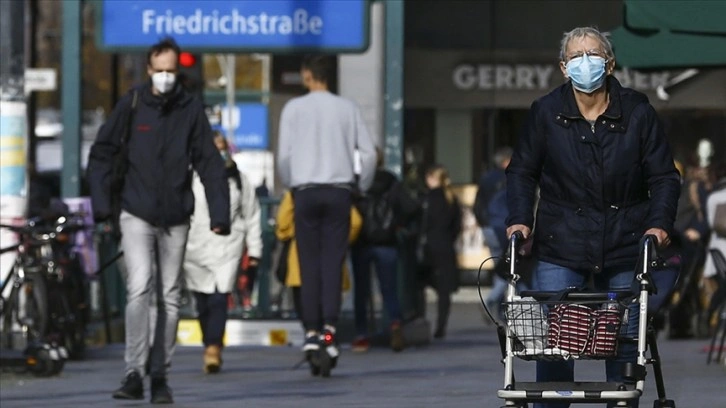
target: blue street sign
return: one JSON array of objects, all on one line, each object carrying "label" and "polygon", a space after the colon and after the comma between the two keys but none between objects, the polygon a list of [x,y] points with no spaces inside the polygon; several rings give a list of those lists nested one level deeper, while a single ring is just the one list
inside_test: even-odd
[{"label": "blue street sign", "polygon": [[218,130],[226,136],[230,119],[234,132],[234,137],[233,142],[237,150],[260,149],[267,149],[269,144],[268,129],[268,110],[267,105],[259,103],[237,103],[232,111],[231,119],[226,105],[221,105],[222,120],[220,125],[213,126],[213,130]]},{"label": "blue street sign", "polygon": [[98,22],[97,40],[99,47],[106,50],[143,51],[163,37],[173,37],[183,49],[204,52],[298,52],[303,50],[337,52],[363,52],[368,46],[369,0],[249,0],[239,1],[217,0],[191,1],[157,0],[102,0],[97,4]]}]

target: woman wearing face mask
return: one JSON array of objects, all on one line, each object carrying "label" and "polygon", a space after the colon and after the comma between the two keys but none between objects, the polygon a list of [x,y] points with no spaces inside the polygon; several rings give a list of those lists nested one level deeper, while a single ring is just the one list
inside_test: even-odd
[{"label": "woman wearing face mask", "polygon": [[[668,246],[672,232],[680,186],[670,149],[655,111],[645,95],[622,86],[612,74],[615,66],[613,50],[607,37],[594,28],[585,27],[566,32],[561,42],[560,67],[567,82],[533,103],[507,172],[508,202],[507,236],[519,230],[526,239],[533,239],[533,252],[538,262],[533,279],[534,288],[543,291],[559,291],[568,287],[584,287],[592,280],[596,290],[604,291],[629,289],[634,276],[640,240],[645,234],[655,235],[660,246]],[[537,381],[574,381],[573,361],[537,362]],[[620,346],[619,359],[606,362],[607,381],[623,383],[622,366],[624,361],[636,361],[635,345]],[[568,407],[567,403],[542,403],[533,405],[540,408]],[[536,189],[539,185],[540,193],[535,226],[534,206]],[[628,329],[637,328],[637,319],[630,318]]]},{"label": "woman wearing face mask", "polygon": [[203,359],[203,371],[207,373],[215,373],[221,368],[222,362],[221,353],[227,316],[228,300],[233,288],[244,249],[246,248],[249,256],[249,267],[256,268],[262,252],[260,208],[255,192],[255,188],[237,168],[235,163],[230,156],[226,140],[221,134],[216,134],[214,141],[224,161],[229,184],[231,232],[228,236],[218,235],[209,230],[208,210],[204,190],[199,176],[195,173],[192,187],[195,198],[195,209],[191,221],[184,263],[184,276],[187,288],[194,295],[205,348]]}]

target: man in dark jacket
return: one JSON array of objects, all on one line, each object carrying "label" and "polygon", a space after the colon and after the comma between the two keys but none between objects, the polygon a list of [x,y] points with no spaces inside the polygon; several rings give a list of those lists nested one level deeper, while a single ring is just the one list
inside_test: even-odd
[{"label": "man in dark jacket", "polygon": [[[591,277],[597,290],[617,291],[630,288],[639,251],[639,242],[643,235],[654,235],[661,246],[669,245],[679,192],[679,179],[667,141],[654,109],[643,94],[624,87],[611,75],[615,65],[612,47],[608,39],[596,29],[588,27],[571,30],[562,39],[561,69],[568,81],[534,103],[507,172],[508,204],[507,237],[517,231],[529,239],[534,223],[535,188],[540,187],[533,251],[539,262],[534,273],[534,285],[537,290],[558,291],[570,286],[583,287]],[[573,366],[565,362],[547,363],[541,361],[538,365],[538,381],[573,381]],[[621,362],[607,360],[607,381],[622,382]],[[620,357],[626,361],[635,361],[635,349],[620,348]],[[628,330],[637,328],[637,318],[628,320]],[[534,405],[540,407],[565,407],[570,404]],[[637,308],[629,314],[637,317]]]},{"label": "man in dark jacket", "polygon": [[398,296],[398,283],[399,239],[418,212],[418,203],[403,190],[403,186],[394,174],[384,168],[382,151],[377,149],[378,165],[371,188],[356,202],[363,217],[363,226],[360,236],[351,249],[351,258],[354,281],[354,309],[355,325],[357,337],[352,341],[352,350],[358,352],[367,351],[370,344],[367,310],[371,296],[371,266],[375,269],[384,306],[390,323],[390,344],[393,351],[402,351],[404,344],[402,325],[402,312]]},{"label": "man in dark jacket", "polygon": [[[125,253],[127,301],[125,316],[126,346],[126,374],[122,386],[112,394],[117,399],[143,399],[143,377],[148,363],[152,403],[169,403],[174,402],[166,378],[175,344],[180,298],[180,274],[194,201],[191,185],[192,168],[199,173],[204,184],[210,211],[211,229],[217,234],[227,234],[230,228],[229,195],[224,163],[213,142],[213,136],[201,102],[183,89],[177,80],[177,61],[181,50],[172,39],[166,39],[152,46],[147,54],[149,83],[133,90],[119,102],[100,131],[90,153],[88,173],[94,216],[98,222],[108,221],[117,216],[122,237],[121,244]],[[155,288],[158,295],[159,308],[153,345],[149,319],[150,295]],[[126,160],[125,170],[119,176],[114,163]],[[115,214],[114,207],[121,209],[119,214]]]}]

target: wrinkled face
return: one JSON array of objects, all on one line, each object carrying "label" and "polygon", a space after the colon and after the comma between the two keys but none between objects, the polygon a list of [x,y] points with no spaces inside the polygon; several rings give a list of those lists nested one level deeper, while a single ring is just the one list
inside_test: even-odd
[{"label": "wrinkled face", "polygon": [[568,78],[566,66],[569,61],[574,58],[580,57],[586,54],[590,57],[600,57],[607,60],[606,67],[606,75],[611,75],[615,64],[614,58],[609,60],[602,45],[598,39],[588,36],[573,38],[567,45],[564,61],[560,61],[560,68],[565,78]]},{"label": "wrinkled face", "polygon": [[177,74],[178,68],[177,64],[178,56],[173,50],[169,49],[163,51],[158,54],[151,56],[149,65],[147,67],[147,72],[149,76],[151,76],[156,73],[165,72],[175,74]]}]

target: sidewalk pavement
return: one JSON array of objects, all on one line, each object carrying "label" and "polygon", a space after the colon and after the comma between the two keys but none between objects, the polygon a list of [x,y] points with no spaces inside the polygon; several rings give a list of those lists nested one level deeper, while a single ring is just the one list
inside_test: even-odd
[{"label": "sidewalk pavement", "polygon": [[[250,346],[230,347],[225,350],[223,371],[215,376],[201,373],[201,347],[178,347],[169,379],[177,407],[249,408],[350,407],[444,407],[499,408],[503,402],[495,396],[503,381],[503,368],[494,326],[486,324],[474,296],[457,296],[454,303],[447,338],[424,347],[410,348],[396,354],[386,348],[373,348],[367,353],[354,353],[345,344],[339,364],[329,379],[311,376],[306,365],[293,369],[302,356],[298,348]],[[69,361],[58,377],[36,378],[26,374],[0,373],[0,407],[128,407],[149,406],[148,379],[144,401],[119,401],[111,399],[111,392],[119,386],[123,373],[123,344],[90,349],[84,361]],[[706,339],[670,341],[661,338],[659,344],[664,362],[663,366],[667,392],[680,408],[726,408],[726,369],[716,364],[706,365]],[[577,372],[579,380],[600,380],[605,376],[603,362],[579,362]],[[516,361],[515,370],[518,379],[525,381],[533,379],[534,362]],[[650,407],[656,394],[650,365],[644,394],[640,407]],[[573,404],[573,408],[599,405]]]}]

